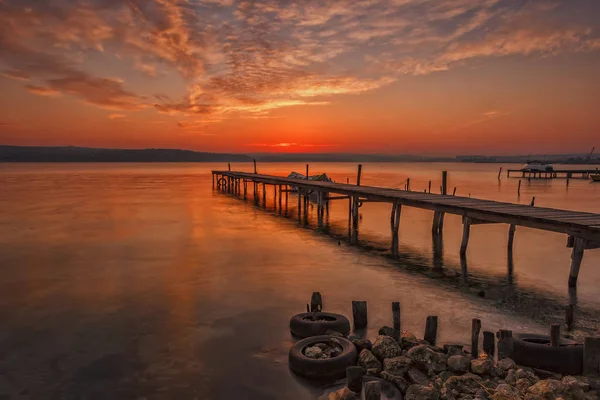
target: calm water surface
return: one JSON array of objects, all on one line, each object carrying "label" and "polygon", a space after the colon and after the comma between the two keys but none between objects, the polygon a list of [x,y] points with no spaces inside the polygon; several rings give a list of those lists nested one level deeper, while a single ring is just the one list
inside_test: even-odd
[{"label": "calm water surface", "polygon": [[[268,192],[267,210],[212,190],[210,169],[223,169],[221,164],[0,164],[0,355],[0,396],[43,398],[102,398],[305,399],[317,396],[321,390],[297,379],[287,369],[287,353],[292,342],[288,329],[289,316],[303,311],[312,291],[322,292],[326,310],[350,314],[351,299],[368,300],[371,339],[380,326],[391,323],[390,302],[401,301],[403,328],[422,336],[426,315],[440,315],[440,341],[468,344],[472,317],[482,318],[484,330],[507,329],[544,332],[549,324],[561,322],[564,305],[576,301],[578,308],[578,333],[595,331],[598,326],[600,272],[595,268],[600,260],[600,251],[586,251],[576,294],[567,290],[570,254],[564,235],[517,227],[514,256],[509,260],[506,249],[507,226],[501,224],[473,226],[466,263],[460,261],[461,220],[457,217],[446,216],[442,257],[434,257],[431,230],[432,212],[404,207],[400,230],[401,255],[397,261],[389,258],[389,205],[368,203],[361,208],[360,247],[347,246],[347,201],[332,202],[327,234],[316,231],[312,218],[308,228],[299,226],[295,218],[295,197],[291,196],[285,217],[273,211],[273,191]],[[536,196],[536,205],[600,213],[600,184],[572,180],[567,189],[564,180],[522,182],[521,197],[517,197],[517,179],[497,178],[498,164],[364,164],[364,185],[402,187],[409,176],[412,190],[423,190],[431,179],[433,188],[440,188],[440,170],[449,170],[449,188],[457,187],[457,195],[526,203]],[[311,173],[326,172],[338,181],[355,180],[355,164],[311,164]],[[287,175],[291,170],[304,171],[304,164],[259,164],[260,173]],[[233,169],[251,171],[249,164],[238,164]]]}]

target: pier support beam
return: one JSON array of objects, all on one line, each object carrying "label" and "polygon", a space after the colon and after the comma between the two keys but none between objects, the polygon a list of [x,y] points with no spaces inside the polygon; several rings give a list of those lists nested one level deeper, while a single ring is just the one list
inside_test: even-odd
[{"label": "pier support beam", "polygon": [[512,224],[511,224],[509,228],[508,237],[508,246],[507,246],[509,254],[510,253],[512,253],[513,249],[514,238],[516,227],[516,225]]},{"label": "pier support beam", "polygon": [[460,252],[461,257],[464,257],[466,254],[469,238],[470,233],[471,219],[468,217],[464,217],[463,220],[463,233],[461,245]]},{"label": "pier support beam", "polygon": [[576,287],[580,268],[584,253],[585,243],[584,239],[578,238],[574,238],[573,243],[573,248],[571,256],[571,266],[568,284],[569,287]]},{"label": "pier support beam", "polygon": [[391,217],[390,224],[391,222],[391,229],[392,239],[391,250],[393,257],[398,257],[399,233],[400,219],[401,213],[401,209],[402,205],[398,203],[394,203],[392,206]]},{"label": "pier support beam", "polygon": [[437,211],[434,212],[432,230],[432,234],[439,234],[443,232],[444,214],[444,213]]},{"label": "pier support beam", "polygon": [[359,196],[353,196],[352,198],[351,229],[351,244],[358,244],[358,234],[359,220],[358,222],[359,214]]}]

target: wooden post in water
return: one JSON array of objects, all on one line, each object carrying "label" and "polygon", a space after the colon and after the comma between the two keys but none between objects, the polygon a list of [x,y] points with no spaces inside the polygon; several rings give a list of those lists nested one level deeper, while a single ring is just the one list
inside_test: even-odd
[{"label": "wooden post in water", "polygon": [[392,244],[391,249],[393,257],[398,257],[399,236],[399,232],[400,220],[402,205],[398,203],[394,203],[392,206],[391,220],[392,238]]},{"label": "wooden post in water", "polygon": [[349,390],[355,393],[360,394],[362,390],[363,379],[364,371],[362,367],[358,366],[351,366],[346,369],[347,386]]},{"label": "wooden post in water", "polygon": [[520,196],[521,182],[521,180],[519,180],[518,183],[518,189],[517,193],[518,191],[518,196]]},{"label": "wooden post in water", "polygon": [[401,327],[401,322],[400,303],[398,302],[392,302],[393,327],[396,336],[395,339],[398,340],[400,339]]},{"label": "wooden post in water", "polygon": [[257,170],[256,159],[253,159],[254,173],[255,174],[257,174]]},{"label": "wooden post in water", "polygon": [[489,331],[483,331],[483,348],[484,352],[488,355],[489,358],[494,359],[495,349],[495,336],[493,332]]},{"label": "wooden post in water", "polygon": [[279,190],[278,205],[280,213],[281,213],[282,209],[282,197],[283,185],[279,185]]},{"label": "wooden post in water", "polygon": [[513,342],[512,331],[508,330],[500,330],[498,333],[498,360],[511,357],[513,352]]},{"label": "wooden post in water", "polygon": [[244,201],[247,197],[247,181],[245,178],[243,181],[243,195]]},{"label": "wooden post in water", "polygon": [[458,188],[454,187],[452,195],[453,196],[457,195],[456,194],[456,189]]},{"label": "wooden post in water", "polygon": [[311,296],[311,299],[310,312],[319,312],[323,310],[323,304],[322,297],[320,293],[321,292],[313,292]]},{"label": "wooden post in water", "polygon": [[461,257],[464,257],[466,254],[469,238],[470,232],[471,219],[468,217],[463,217],[463,233],[461,245],[460,252]]},{"label": "wooden post in water", "polygon": [[231,163],[228,163],[228,171],[231,171]]},{"label": "wooden post in water", "polygon": [[302,196],[300,187],[297,187],[297,198],[298,202],[297,207],[297,212],[298,222],[301,222],[302,208]]},{"label": "wooden post in water", "polygon": [[531,201],[530,206],[533,206],[531,207],[535,206],[535,196],[533,196]]},{"label": "wooden post in water", "polygon": [[512,224],[511,224],[509,228],[508,237],[508,243],[507,248],[509,253],[512,253],[513,249],[514,238],[516,227],[516,225]]},{"label": "wooden post in water", "polygon": [[498,177],[498,181],[499,181],[501,180],[502,166],[499,168]]},{"label": "wooden post in water", "polygon": [[306,175],[305,179],[308,180],[309,178],[309,164],[306,164]]},{"label": "wooden post in water", "polygon": [[352,196],[352,215],[351,222],[352,220],[351,235],[351,244],[358,244],[358,239],[359,217],[359,196]]},{"label": "wooden post in water", "polygon": [[361,177],[362,173],[362,164],[360,164],[358,165],[357,180],[357,186],[360,186]]},{"label": "wooden post in water", "polygon": [[445,195],[447,194],[447,171],[442,171],[442,194]]},{"label": "wooden post in water", "polygon": [[550,345],[553,347],[558,347],[560,343],[560,325],[556,324],[557,325],[551,325],[550,334],[550,341],[551,341]]},{"label": "wooden post in water", "polygon": [[478,358],[479,356],[479,339],[481,328],[481,320],[479,319],[474,318],[472,320],[471,343],[471,354],[473,358]]},{"label": "wooden post in water", "polygon": [[263,188],[263,207],[265,207],[265,209],[267,205],[266,200],[266,183],[263,182],[262,184]]},{"label": "wooden post in water", "polygon": [[406,187],[406,191],[410,191],[410,178],[407,178]]},{"label": "wooden post in water", "polygon": [[428,186],[428,193],[431,193],[431,186],[432,182],[430,179]]},{"label": "wooden post in water", "polygon": [[570,287],[577,287],[577,281],[580,268],[584,253],[585,243],[584,239],[578,238],[574,238],[573,248],[571,256],[571,265],[569,278],[568,285]]},{"label": "wooden post in water", "polygon": [[572,330],[574,323],[574,306],[575,305],[571,304],[566,306],[565,311],[565,323],[568,331]]},{"label": "wooden post in water", "polygon": [[353,323],[355,329],[362,329],[366,327],[368,323],[367,305],[367,301],[352,301],[352,305]]},{"label": "wooden post in water", "polygon": [[437,338],[438,320],[438,316],[428,316],[426,320],[426,325],[425,329],[424,340],[428,342],[433,346],[437,345],[436,344]]}]

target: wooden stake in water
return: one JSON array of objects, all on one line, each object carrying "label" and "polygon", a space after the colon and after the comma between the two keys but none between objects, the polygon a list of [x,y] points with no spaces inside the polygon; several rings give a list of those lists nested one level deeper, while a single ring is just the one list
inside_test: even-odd
[{"label": "wooden stake in water", "polygon": [[477,358],[479,357],[479,339],[481,328],[481,320],[479,319],[472,319],[472,326],[471,337],[472,347],[471,345],[472,352],[471,350],[472,357]]},{"label": "wooden stake in water", "polygon": [[253,159],[254,170],[254,174],[257,174],[257,170],[256,159]]},{"label": "wooden stake in water", "polygon": [[560,325],[551,325],[550,334],[550,339],[552,348],[553,347],[558,347],[560,343]]},{"label": "wooden stake in water", "polygon": [[521,180],[519,180],[518,183],[518,196],[520,196]]},{"label": "wooden stake in water", "polygon": [[425,331],[424,340],[428,342],[432,345],[435,346],[437,340],[438,318],[437,316],[428,316],[426,322],[426,326]]},{"label": "wooden stake in water", "polygon": [[498,177],[498,181],[502,180],[501,179],[502,167],[499,168]]},{"label": "wooden stake in water", "polygon": [[360,164],[358,165],[357,180],[357,186],[360,186],[360,183],[362,171],[362,164]]}]

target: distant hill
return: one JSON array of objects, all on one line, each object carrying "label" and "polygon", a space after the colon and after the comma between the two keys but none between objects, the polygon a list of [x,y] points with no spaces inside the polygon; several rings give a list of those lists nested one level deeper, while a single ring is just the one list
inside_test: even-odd
[{"label": "distant hill", "polygon": [[12,146],[0,146],[0,162],[251,162],[252,158],[242,154],[228,154],[197,152],[188,150],[168,149],[111,149],[76,147],[67,146],[63,147]]},{"label": "distant hill", "polygon": [[249,155],[261,162],[424,162],[447,161],[456,161],[452,158],[437,158],[421,156],[398,154],[400,155],[372,154],[333,153],[258,153]]}]

